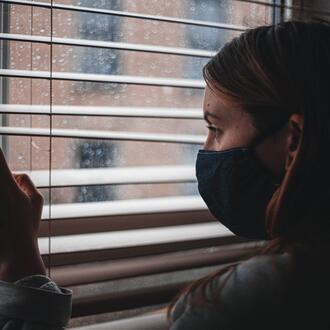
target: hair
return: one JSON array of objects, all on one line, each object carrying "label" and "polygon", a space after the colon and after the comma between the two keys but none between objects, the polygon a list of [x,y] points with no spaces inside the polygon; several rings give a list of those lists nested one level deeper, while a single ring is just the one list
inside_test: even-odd
[{"label": "hair", "polygon": [[[330,135],[330,25],[323,21],[316,22],[288,21],[273,25],[249,29],[226,44],[203,68],[204,79],[210,89],[238,105],[251,116],[254,125],[261,134],[266,133],[287,122],[293,113],[301,114],[303,118],[303,128],[296,156],[283,178],[282,182],[270,200],[265,213],[265,226],[271,238],[259,254],[273,254],[289,251],[294,254],[303,253],[311,256],[325,250],[324,247],[329,246],[330,228],[330,155],[329,151]],[[190,283],[174,297],[167,309],[167,319],[172,322],[171,311],[180,296],[187,298],[198,287],[202,289],[202,296],[196,295],[194,302],[205,304],[212,302],[206,300],[204,290],[205,284],[214,277],[232,270],[238,263],[222,268],[204,277]]]}]

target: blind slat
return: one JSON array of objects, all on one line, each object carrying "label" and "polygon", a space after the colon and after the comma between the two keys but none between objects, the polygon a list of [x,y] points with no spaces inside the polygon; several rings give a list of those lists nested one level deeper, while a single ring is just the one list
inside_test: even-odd
[{"label": "blind slat", "polygon": [[17,41],[29,42],[42,43],[57,45],[80,46],[98,48],[113,49],[122,50],[137,51],[144,52],[186,56],[197,57],[209,58],[213,56],[217,52],[199,49],[192,49],[176,47],[170,47],[149,45],[128,43],[107,41],[65,38],[40,36],[27,35],[23,35],[7,33],[0,33],[0,40]]},{"label": "blind slat", "polygon": [[8,127],[0,127],[0,135],[25,136],[51,137],[64,138],[92,139],[111,140],[138,141],[158,142],[192,144],[203,144],[206,138],[202,135],[192,135],[170,134],[146,133],[139,133],[111,131],[93,130],[69,129],[58,129],[36,128]]},{"label": "blind slat", "polygon": [[[80,218],[84,217],[107,216],[111,216],[137,214],[144,214],[168,212],[193,211],[202,210],[206,210],[207,208],[202,198],[196,195],[190,196],[180,196],[134,199],[100,202],[78,203],[55,204],[51,205],[51,218],[54,219]],[[50,210],[49,205],[45,205],[43,211],[42,219],[49,219],[49,214]]]},{"label": "blind slat", "polygon": [[194,79],[172,78],[159,78],[138,76],[116,75],[90,74],[83,73],[65,72],[36,71],[32,70],[24,70],[2,69],[0,71],[0,76],[11,77],[44,79],[77,81],[108,83],[117,83],[141,85],[177,87],[183,88],[202,89],[206,86],[203,80]]},{"label": "blind slat", "polygon": [[[106,249],[112,249],[125,248],[158,244],[196,240],[218,238],[233,235],[228,229],[216,222],[209,222],[211,223],[191,224],[192,225],[175,226],[130,230],[124,230],[113,232],[74,235],[58,236],[51,238],[52,249],[51,253],[55,254]],[[38,238],[38,242],[41,254],[48,254],[49,248],[49,238],[48,237]]]},{"label": "blind slat", "polygon": [[180,182],[192,182],[196,181],[195,174],[195,170],[194,166],[186,166],[138,166],[110,168],[69,169],[57,170],[55,169],[51,171],[51,183],[50,180],[50,171],[46,170],[24,171],[20,171],[28,174],[31,178],[37,187],[41,188],[56,187],[68,187],[88,185],[99,185],[122,184],[142,184]]},{"label": "blind slat", "polygon": [[155,118],[184,119],[203,119],[203,113],[202,109],[190,108],[178,108],[144,107],[126,107],[122,106],[118,107],[108,106],[110,107],[98,106],[74,106],[68,105],[62,106],[56,105],[52,105],[52,111],[50,111],[50,105],[39,105],[17,104],[0,104],[0,113],[9,114],[41,114],[50,115],[83,116],[121,117]]}]

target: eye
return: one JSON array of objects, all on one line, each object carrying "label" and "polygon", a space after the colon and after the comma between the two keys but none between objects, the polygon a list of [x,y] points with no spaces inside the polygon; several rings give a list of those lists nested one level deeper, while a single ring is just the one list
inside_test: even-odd
[{"label": "eye", "polygon": [[220,135],[221,131],[221,130],[215,127],[210,125],[206,125],[206,126],[211,132],[215,134],[215,136],[216,140],[219,135]]},{"label": "eye", "polygon": [[216,132],[220,132],[220,130],[216,127],[210,125],[206,125],[207,128],[211,131]]}]

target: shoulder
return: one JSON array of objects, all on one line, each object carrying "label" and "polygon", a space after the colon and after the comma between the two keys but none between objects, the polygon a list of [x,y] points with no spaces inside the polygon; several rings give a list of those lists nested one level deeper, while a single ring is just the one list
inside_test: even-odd
[{"label": "shoulder", "polygon": [[[245,291],[252,291],[255,289],[261,289],[264,285],[267,292],[268,291],[276,287],[281,286],[289,280],[291,274],[290,269],[292,260],[292,256],[286,252],[285,254],[263,255],[254,257],[237,265],[228,280],[228,285],[226,285],[226,289],[233,289],[244,288]],[[219,277],[215,279],[215,283],[224,281]],[[272,287],[268,285],[272,283]]]},{"label": "shoulder", "polygon": [[[181,323],[179,327],[171,327],[171,330],[180,329],[185,329],[183,323],[192,322],[191,329],[201,329],[204,327],[208,329],[215,329],[220,327],[231,329],[239,328],[242,324],[253,324],[256,315],[262,315],[265,320],[273,315],[270,315],[276,311],[280,316],[281,312],[281,307],[286,298],[286,289],[290,281],[290,269],[291,257],[289,254],[267,255],[257,256],[243,262],[214,277],[206,283],[204,288],[205,296],[212,303],[207,305],[196,303],[203,287],[198,287],[190,296],[189,304],[186,296],[180,297],[173,309],[172,316],[177,324]],[[198,322],[202,322],[198,328]],[[264,321],[259,319],[259,323]]]},{"label": "shoulder", "polygon": [[221,276],[214,278],[213,283],[209,283],[210,287],[209,296],[218,298],[226,303],[233,308],[241,307],[245,309],[246,313],[250,313],[254,309],[263,310],[266,308],[279,306],[284,300],[290,284],[292,275],[290,270],[291,264],[291,256],[288,254],[283,254],[279,255],[273,255],[257,256],[243,262],[233,269],[227,276],[228,277],[224,285],[225,277]]}]

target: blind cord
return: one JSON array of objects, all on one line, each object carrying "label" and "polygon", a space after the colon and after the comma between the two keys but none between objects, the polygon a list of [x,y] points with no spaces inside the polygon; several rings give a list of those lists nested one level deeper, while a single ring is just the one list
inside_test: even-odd
[{"label": "blind cord", "polygon": [[53,63],[53,0],[51,0],[50,17],[50,85],[49,90],[50,96],[50,115],[49,113],[50,118],[49,123],[50,127],[49,148],[49,208],[48,231],[48,250],[49,254],[48,263],[48,276],[51,277],[51,222],[52,216],[51,212],[52,198],[52,189],[51,185],[52,181],[52,175],[51,177],[52,171],[52,117],[53,95],[52,83]]}]

